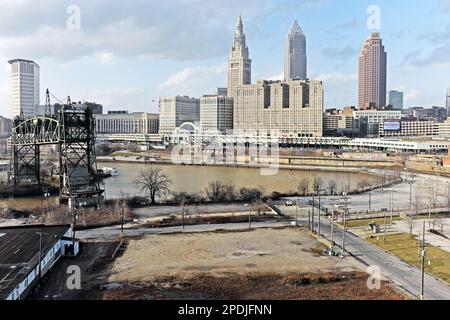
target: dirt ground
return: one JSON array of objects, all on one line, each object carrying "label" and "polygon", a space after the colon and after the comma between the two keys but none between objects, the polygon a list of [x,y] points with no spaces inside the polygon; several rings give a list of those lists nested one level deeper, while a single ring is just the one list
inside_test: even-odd
[{"label": "dirt ground", "polygon": [[367,275],[359,272],[343,272],[341,273],[291,273],[286,275],[274,274],[251,274],[243,275],[231,274],[219,277],[208,276],[204,274],[192,278],[184,279],[170,277],[157,280],[159,281],[118,284],[113,288],[98,293],[97,298],[108,300],[171,300],[175,299],[192,300],[219,300],[223,299],[230,300],[405,300],[404,296],[392,289],[389,284],[383,282],[380,290],[367,290]]},{"label": "dirt ground", "polygon": [[137,240],[130,240],[126,252],[116,260],[112,268],[112,273],[109,282],[136,281],[147,281],[168,276],[187,277],[202,273],[206,273],[211,276],[218,276],[230,273],[243,274],[255,272],[286,274],[292,272],[332,272],[359,271],[358,264],[352,259],[344,259],[328,257],[322,254],[324,246],[311,237],[304,230],[287,228],[282,230],[266,229],[261,229],[248,232],[160,235],[150,236]]},{"label": "dirt ground", "polygon": [[381,290],[368,290],[367,285],[368,275],[362,272],[365,268],[352,258],[343,259],[322,255],[324,246],[308,235],[303,229],[262,229],[249,232],[238,232],[164,235],[152,236],[129,241],[127,249],[113,264],[108,282],[94,295],[96,299],[128,299],[132,300],[139,299],[227,299],[260,300],[273,299],[294,300],[373,299],[388,300],[405,299],[384,281]]}]

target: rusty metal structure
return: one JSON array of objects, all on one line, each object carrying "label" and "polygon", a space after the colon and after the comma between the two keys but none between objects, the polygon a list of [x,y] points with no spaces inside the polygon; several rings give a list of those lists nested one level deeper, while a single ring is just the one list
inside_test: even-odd
[{"label": "rusty metal structure", "polygon": [[59,178],[60,200],[75,206],[99,206],[103,201],[103,194],[98,177],[95,150],[95,121],[91,109],[82,109],[72,106],[69,98],[56,115],[47,115],[26,119],[16,118],[14,122],[11,141],[11,155],[10,180],[13,188],[24,184],[41,185],[40,158],[40,147],[46,145],[57,145],[59,153]]}]

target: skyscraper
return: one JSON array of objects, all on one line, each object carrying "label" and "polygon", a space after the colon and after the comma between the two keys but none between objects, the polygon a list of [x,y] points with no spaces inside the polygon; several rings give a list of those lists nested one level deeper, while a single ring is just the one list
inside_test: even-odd
[{"label": "skyscraper", "polygon": [[247,84],[251,84],[251,63],[252,61],[249,57],[249,52],[248,48],[246,44],[246,38],[243,29],[243,25],[242,20],[240,14],[238,18],[236,32],[234,36],[234,42],[231,51],[229,60],[228,73],[228,95],[233,97],[233,92],[235,87],[241,85]]},{"label": "skyscraper", "polygon": [[404,96],[403,92],[393,90],[389,92],[389,105],[392,105],[394,109],[403,109],[403,96]]},{"label": "skyscraper", "polygon": [[17,116],[21,116],[25,118],[29,118],[35,116],[35,107],[40,104],[40,74],[39,76],[40,69],[38,65],[33,61],[21,59],[10,60],[9,63],[12,67],[12,80],[11,84],[12,88],[12,115],[14,119]]},{"label": "skyscraper", "polygon": [[306,43],[306,38],[301,28],[296,20],[295,20],[291,29],[288,34],[286,39],[285,50],[285,69],[284,74],[285,80],[306,80],[307,76],[307,66]]},{"label": "skyscraper", "polygon": [[359,58],[359,71],[358,104],[360,108],[366,109],[370,107],[380,108],[386,105],[387,61],[387,55],[379,33],[373,33],[366,41]]},{"label": "skyscraper", "polygon": [[447,115],[450,116],[450,86],[447,91],[446,99],[446,103]]}]

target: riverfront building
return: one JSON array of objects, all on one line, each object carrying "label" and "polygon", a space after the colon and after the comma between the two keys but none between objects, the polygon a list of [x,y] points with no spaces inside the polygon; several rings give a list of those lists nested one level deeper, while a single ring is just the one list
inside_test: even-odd
[{"label": "riverfront building", "polygon": [[186,96],[178,96],[174,97],[160,97],[159,104],[160,116],[159,133],[165,135],[169,136],[179,127],[186,122],[190,122],[194,123],[200,121],[200,102],[198,98],[193,98]]},{"label": "riverfront building", "polygon": [[276,130],[283,136],[292,137],[322,137],[323,107],[323,86],[321,81],[304,81],[296,80],[283,82],[279,81],[266,81],[262,80],[252,85],[237,86],[234,90],[234,129],[245,131],[264,132]]},{"label": "riverfront building", "polygon": [[157,134],[159,130],[159,114],[143,113],[128,113],[128,111],[112,111],[107,114],[97,115],[95,116],[96,126],[96,133],[101,135],[110,134]]},{"label": "riverfront building", "polygon": [[9,136],[10,134],[11,136],[12,126],[12,120],[4,117],[0,116],[0,138]]},{"label": "riverfront building", "polygon": [[370,137],[375,137],[378,135],[380,122],[381,123],[387,120],[400,120],[402,117],[402,112],[398,110],[381,110],[371,109],[369,110],[357,110],[353,111],[353,116],[355,120],[365,119],[367,126],[367,135]]},{"label": "riverfront building", "polygon": [[218,131],[224,134],[229,130],[233,129],[233,98],[225,96],[218,96],[214,95],[210,96],[207,95],[200,98],[200,126],[201,130],[206,131]]},{"label": "riverfront building", "polygon": [[79,250],[79,244],[77,240],[72,238],[73,236],[72,228],[69,226],[39,226],[24,226],[0,228],[0,300],[23,300],[36,287],[40,280],[48,274],[61,257],[73,257],[77,255]]},{"label": "riverfront building", "polygon": [[12,100],[12,117],[20,116],[26,118],[35,117],[35,107],[40,104],[40,68],[34,61],[21,59],[9,60],[12,72],[11,81],[12,94],[11,98]]}]

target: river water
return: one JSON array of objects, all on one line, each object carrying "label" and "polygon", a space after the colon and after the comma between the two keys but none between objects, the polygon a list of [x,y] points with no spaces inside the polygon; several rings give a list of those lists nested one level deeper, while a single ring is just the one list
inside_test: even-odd
[{"label": "river water", "polygon": [[277,191],[283,193],[297,190],[300,181],[304,178],[308,178],[312,189],[312,184],[315,176],[320,176],[324,183],[324,187],[327,187],[330,180],[334,180],[337,186],[337,190],[340,191],[350,185],[353,190],[363,180],[372,183],[377,182],[377,177],[370,175],[359,173],[352,173],[325,171],[287,170],[279,170],[277,174],[268,176],[262,175],[260,169],[254,168],[242,168],[195,166],[161,165],[121,163],[101,163],[98,167],[114,167],[118,169],[120,175],[105,180],[106,194],[106,198],[113,198],[118,197],[122,193],[126,195],[139,195],[140,193],[136,181],[141,170],[148,168],[152,166],[161,168],[172,182],[172,190],[178,192],[199,193],[203,193],[210,182],[217,180],[227,185],[233,185],[237,188],[261,188],[267,194]]},{"label": "river water", "polygon": [[[379,182],[375,176],[362,173],[354,173],[326,171],[292,170],[279,169],[277,174],[268,176],[262,175],[260,169],[254,168],[245,168],[202,166],[156,165],[140,163],[121,163],[117,162],[107,163],[98,163],[99,170],[103,167],[118,168],[119,175],[104,180],[105,195],[106,199],[112,199],[124,196],[135,196],[142,195],[136,183],[141,170],[152,167],[160,167],[172,182],[172,190],[176,192],[203,193],[210,182],[218,180],[227,185],[232,185],[238,188],[261,188],[266,195],[275,191],[286,193],[297,190],[299,183],[303,178],[308,178],[311,188],[315,177],[319,176],[323,179],[323,187],[328,187],[328,182],[332,180],[336,182],[338,193],[350,185],[351,189],[356,189],[360,181],[371,183]],[[34,207],[46,205],[45,199],[39,197],[31,198],[0,199],[0,204],[8,203],[20,207]],[[55,202],[57,198],[50,198],[50,202]]]}]

